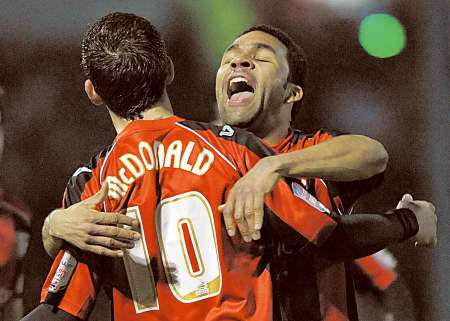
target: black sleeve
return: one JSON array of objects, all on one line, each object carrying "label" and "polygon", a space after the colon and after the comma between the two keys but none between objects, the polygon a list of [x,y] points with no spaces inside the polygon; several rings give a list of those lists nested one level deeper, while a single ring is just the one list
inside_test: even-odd
[{"label": "black sleeve", "polygon": [[47,304],[41,304],[21,319],[20,321],[77,321],[82,320],[64,311]]},{"label": "black sleeve", "polygon": [[338,225],[331,235],[318,250],[318,254],[329,260],[339,260],[352,259],[369,255],[374,253],[394,243],[400,242],[409,238],[417,234],[419,227],[415,214],[410,209],[397,209],[385,214],[356,214],[340,216],[333,216],[338,223]]},{"label": "black sleeve", "polygon": [[342,204],[345,210],[351,209],[358,200],[363,196],[367,194],[379,186],[380,186],[384,179],[384,171],[383,173],[377,174],[367,179],[343,182],[333,181],[327,181],[326,184],[329,189],[332,198],[338,195],[342,202]]}]

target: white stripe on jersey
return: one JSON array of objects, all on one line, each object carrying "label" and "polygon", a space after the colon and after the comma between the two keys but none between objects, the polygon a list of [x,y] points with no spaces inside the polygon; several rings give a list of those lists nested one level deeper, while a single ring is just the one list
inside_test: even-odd
[{"label": "white stripe on jersey", "polygon": [[93,171],[90,168],[86,167],[81,167],[79,168],[74,172],[72,176],[75,177],[82,173],[87,172],[89,173]]}]

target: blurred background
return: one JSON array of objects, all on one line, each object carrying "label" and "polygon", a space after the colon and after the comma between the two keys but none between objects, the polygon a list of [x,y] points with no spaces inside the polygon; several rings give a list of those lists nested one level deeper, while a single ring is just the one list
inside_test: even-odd
[{"label": "blurred background", "polygon": [[[114,1],[22,0],[10,1],[0,0],[0,84],[4,92],[2,99],[2,120],[6,141],[1,170],[1,181],[3,188],[25,200],[34,212],[31,248],[25,260],[25,311],[38,304],[40,287],[52,262],[45,253],[40,238],[40,231],[45,217],[50,210],[59,207],[66,181],[75,169],[112,140],[114,133],[107,112],[91,106],[83,91],[83,78],[79,67],[81,39],[88,23],[112,11],[132,12],[147,18],[162,31],[175,65],[176,77],[169,89],[176,114],[197,120],[208,121],[214,118],[214,79],[223,51],[242,30],[256,23],[273,24],[289,32],[304,48],[309,58],[309,73],[304,107],[295,122],[296,127],[306,131],[327,127],[370,136],[382,142],[390,153],[390,162],[383,185],[361,201],[358,208],[367,211],[383,211],[393,207],[406,191],[416,198],[430,200],[436,205],[439,218],[439,245],[433,250],[417,249],[405,244],[390,248],[398,259],[400,274],[411,293],[416,320],[431,321],[450,321],[450,181],[449,37],[448,0],[419,1],[401,0],[218,0]],[[100,312],[93,315],[93,320],[103,320]]]}]

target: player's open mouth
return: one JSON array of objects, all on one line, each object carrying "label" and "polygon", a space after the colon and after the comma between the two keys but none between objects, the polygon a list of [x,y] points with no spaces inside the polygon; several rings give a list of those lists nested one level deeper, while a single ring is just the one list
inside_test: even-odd
[{"label": "player's open mouth", "polygon": [[227,90],[228,102],[229,106],[241,106],[246,105],[252,101],[255,95],[255,90],[253,85],[249,81],[249,80],[242,76],[233,76],[229,81]]}]

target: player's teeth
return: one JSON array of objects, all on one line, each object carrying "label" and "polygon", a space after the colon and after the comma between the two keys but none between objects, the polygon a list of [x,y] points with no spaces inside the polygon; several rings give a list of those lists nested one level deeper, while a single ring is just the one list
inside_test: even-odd
[{"label": "player's teeth", "polygon": [[237,78],[233,78],[230,82],[230,83],[241,82],[246,82],[247,84],[247,80],[245,78],[241,77],[235,77]]}]

